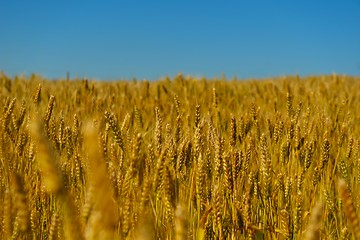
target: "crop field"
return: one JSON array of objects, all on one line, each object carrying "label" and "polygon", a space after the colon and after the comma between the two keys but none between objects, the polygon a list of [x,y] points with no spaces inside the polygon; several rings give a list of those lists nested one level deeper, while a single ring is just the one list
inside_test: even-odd
[{"label": "crop field", "polygon": [[251,80],[199,79],[182,75],[152,82],[139,80],[107,82],[82,79],[66,80],[47,80],[38,75],[10,77],[0,73],[0,239],[255,239],[360,239],[360,78],[336,75],[305,77],[291,76],[271,79]]}]

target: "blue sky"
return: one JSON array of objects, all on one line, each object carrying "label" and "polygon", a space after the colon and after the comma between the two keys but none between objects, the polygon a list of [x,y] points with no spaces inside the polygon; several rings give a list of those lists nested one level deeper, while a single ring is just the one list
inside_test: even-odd
[{"label": "blue sky", "polygon": [[173,76],[180,72],[196,76],[218,77],[224,74],[229,78],[260,78],[296,74],[305,75],[337,73],[360,76],[360,1],[312,1],[308,0],[298,1],[150,1],[65,1],[12,1],[0,0],[0,69],[9,75],[37,73],[50,78],[62,78],[69,70],[71,77],[85,77],[108,80],[137,78],[157,79],[166,75]]}]

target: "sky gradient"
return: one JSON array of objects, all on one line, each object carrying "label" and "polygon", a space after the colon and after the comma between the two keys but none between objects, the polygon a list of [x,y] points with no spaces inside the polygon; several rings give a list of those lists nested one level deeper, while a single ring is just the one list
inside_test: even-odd
[{"label": "sky gradient", "polygon": [[0,0],[0,70],[9,75],[37,73],[49,78],[64,78],[68,70],[71,77],[85,77],[108,80],[139,78],[156,79],[166,76],[173,76],[181,72],[186,75],[218,77],[224,74],[229,78],[260,78],[298,74],[302,76],[334,73],[360,76],[360,1],[312,1],[308,0],[298,1],[118,1],[10,1]]}]

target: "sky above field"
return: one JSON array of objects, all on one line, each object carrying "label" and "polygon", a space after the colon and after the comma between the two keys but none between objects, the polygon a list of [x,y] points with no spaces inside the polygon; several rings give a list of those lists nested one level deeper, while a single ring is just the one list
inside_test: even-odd
[{"label": "sky above field", "polygon": [[156,79],[166,76],[174,76],[181,72],[186,75],[213,77],[220,77],[224,74],[228,78],[260,78],[298,74],[302,76],[334,73],[360,76],[360,0],[339,1],[310,0],[296,1],[161,1],[36,1],[0,1],[0,69],[8,75],[37,73],[49,78],[64,78],[69,71],[71,77],[85,77],[110,80],[139,78]]}]

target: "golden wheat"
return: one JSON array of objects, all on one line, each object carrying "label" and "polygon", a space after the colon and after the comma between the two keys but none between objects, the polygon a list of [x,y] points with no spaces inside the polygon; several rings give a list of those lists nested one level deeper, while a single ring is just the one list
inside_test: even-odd
[{"label": "golden wheat", "polygon": [[[301,78],[293,76],[257,81],[225,81],[221,79],[199,79],[179,74],[174,79],[167,78],[156,81],[133,81],[105,82],[82,79],[50,81],[36,75],[18,77],[14,80],[2,74],[0,80],[1,123],[0,132],[0,239],[304,239],[360,239],[358,213],[360,199],[356,194],[360,180],[360,116],[358,110],[360,106],[360,78],[334,75]],[[322,203],[314,199],[324,199]]]}]

